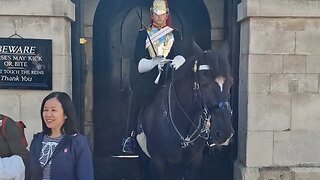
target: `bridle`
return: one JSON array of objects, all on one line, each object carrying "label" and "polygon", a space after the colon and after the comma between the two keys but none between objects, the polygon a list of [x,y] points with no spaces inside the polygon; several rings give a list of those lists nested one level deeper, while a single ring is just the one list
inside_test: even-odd
[{"label": "bridle", "polygon": [[[219,109],[226,108],[230,108],[230,105],[228,101],[223,102],[219,102],[212,107],[212,112],[210,112],[203,98],[199,81],[198,75],[198,71],[203,71],[210,70],[209,65],[199,65],[195,60],[193,70],[194,75],[193,86],[193,94],[194,98],[200,100],[201,109],[201,113],[197,126],[194,122],[183,108],[178,99],[175,92],[174,82],[175,81],[171,80],[168,88],[167,101],[167,106],[164,106],[168,113],[165,112],[165,115],[168,115],[169,121],[177,137],[179,138],[182,148],[185,148],[194,143],[198,138],[202,138],[207,141],[210,136],[210,129],[213,119],[212,113]],[[189,132],[187,136],[183,136],[175,124],[172,118],[172,94],[176,101],[176,102],[186,118],[192,126],[190,127],[195,129]],[[172,71],[172,77],[173,75],[173,69]]]}]

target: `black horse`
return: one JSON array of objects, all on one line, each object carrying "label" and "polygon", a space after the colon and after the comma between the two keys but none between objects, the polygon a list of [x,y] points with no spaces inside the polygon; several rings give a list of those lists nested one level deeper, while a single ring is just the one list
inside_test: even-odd
[{"label": "black horse", "polygon": [[[139,115],[139,122],[137,139],[140,146],[146,155],[150,157],[150,166],[153,179],[166,180],[176,179],[193,180],[202,160],[203,150],[207,144],[211,146],[218,145],[227,145],[234,132],[231,121],[231,110],[229,102],[230,95],[229,91],[232,85],[232,78],[230,74],[230,68],[226,57],[222,52],[206,51],[204,53],[194,41],[193,46],[194,56],[189,57],[184,64],[176,71],[172,70],[165,84],[155,97],[152,102],[143,108]],[[172,167],[176,168],[172,174]]]}]

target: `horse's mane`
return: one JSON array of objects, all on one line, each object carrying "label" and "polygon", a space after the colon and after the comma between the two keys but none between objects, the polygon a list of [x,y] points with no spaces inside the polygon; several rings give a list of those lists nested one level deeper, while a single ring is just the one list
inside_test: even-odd
[{"label": "horse's mane", "polygon": [[231,75],[231,70],[230,65],[228,60],[229,58],[229,46],[226,40],[225,42],[224,42],[222,47],[220,49],[216,49],[205,51],[202,50],[195,41],[191,38],[185,38],[184,41],[184,53],[186,61],[183,66],[182,66],[175,72],[175,76],[174,77],[175,81],[185,78],[190,77],[192,74],[192,70],[195,60],[201,60],[201,63],[209,64],[211,68],[212,74],[213,79],[215,79],[219,76],[222,76],[226,78],[225,84],[229,89],[233,83],[233,79]]}]

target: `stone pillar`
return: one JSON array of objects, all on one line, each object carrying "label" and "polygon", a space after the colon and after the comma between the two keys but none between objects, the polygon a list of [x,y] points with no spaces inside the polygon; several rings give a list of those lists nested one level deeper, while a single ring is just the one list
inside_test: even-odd
[{"label": "stone pillar", "polygon": [[[52,39],[52,52],[53,56],[52,60],[53,80],[53,91],[64,91],[71,95],[72,89],[71,37],[71,23],[74,19],[74,4],[69,0],[0,0],[0,30],[0,37],[8,37],[16,33],[24,38],[39,39]],[[0,106],[1,112],[8,115],[17,120],[21,119],[24,121],[27,127],[26,132],[28,142],[30,142],[34,133],[41,131],[42,125],[41,126],[40,107],[42,100],[50,91],[40,90],[10,90],[0,89]]]},{"label": "stone pillar", "polygon": [[234,180],[265,180],[269,179],[280,180],[309,180],[320,179],[320,115],[319,110],[320,104],[319,85],[320,63],[320,1],[314,0],[242,0],[238,7],[238,20],[241,25],[239,95],[239,121],[238,158],[235,164]]},{"label": "stone pillar", "polygon": [[93,112],[93,24],[95,12],[100,1],[101,0],[83,0],[85,12],[84,10],[84,27],[85,25],[84,35],[87,42],[86,41],[85,47],[87,67],[86,87],[85,92],[86,90],[85,100],[86,104],[85,111],[85,120],[84,124],[85,128],[85,133],[88,139],[91,149],[95,148],[94,147],[94,135]]}]

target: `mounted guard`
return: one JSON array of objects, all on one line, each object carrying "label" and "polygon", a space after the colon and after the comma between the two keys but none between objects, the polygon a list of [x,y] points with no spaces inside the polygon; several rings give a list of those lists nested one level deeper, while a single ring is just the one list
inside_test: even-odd
[{"label": "mounted guard", "polygon": [[[171,27],[171,22],[167,0],[154,0],[151,9],[150,7],[151,24],[147,27],[140,30],[137,39],[134,54],[134,59],[136,62],[139,73],[137,82],[132,85],[132,91],[130,95],[128,114],[128,130],[132,130],[136,128],[138,114],[142,106],[148,103],[164,84],[165,78],[162,74],[162,72],[168,62],[169,62],[174,69],[177,69],[186,61],[182,54],[182,38],[179,32]],[[126,153],[133,153],[136,145],[134,137],[135,137],[135,131],[131,131],[129,137],[124,139],[122,151]],[[138,15],[142,23],[141,17]]]}]

